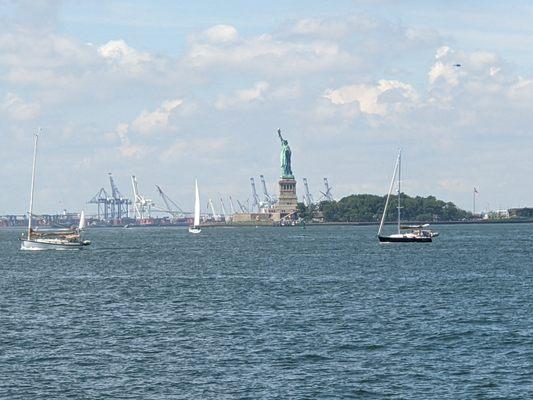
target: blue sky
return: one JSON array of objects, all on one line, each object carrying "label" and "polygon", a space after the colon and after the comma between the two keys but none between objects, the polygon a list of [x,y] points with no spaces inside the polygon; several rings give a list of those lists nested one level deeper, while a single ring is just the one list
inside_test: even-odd
[{"label": "blue sky", "polygon": [[279,175],[277,127],[281,127],[293,150],[296,178],[307,177],[317,198],[323,176],[329,178],[337,198],[351,193],[385,193],[398,146],[404,149],[405,191],[412,195],[433,195],[470,209],[472,186],[479,187],[479,206],[484,209],[532,205],[533,191],[527,184],[533,164],[528,150],[532,144],[533,56],[529,48],[532,35],[533,6],[524,1],[499,2],[355,1],[236,1],[162,2],[120,1],[96,2],[60,1],[0,1],[0,155],[4,161],[0,176],[7,190],[0,192],[0,213],[23,213],[27,209],[31,152],[31,134],[39,126],[43,127],[38,170],[37,207],[41,213],[92,208],[84,203],[107,183],[106,174],[112,171],[123,194],[131,194],[130,174],[137,175],[142,193],[157,200],[154,185],[159,183],[184,209],[191,209],[194,177],[199,179],[202,197],[249,199],[248,178],[264,174],[273,192]]}]

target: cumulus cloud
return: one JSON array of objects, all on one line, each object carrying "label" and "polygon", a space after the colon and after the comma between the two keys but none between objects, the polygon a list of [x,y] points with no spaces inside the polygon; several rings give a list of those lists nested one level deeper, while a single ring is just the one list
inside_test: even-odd
[{"label": "cumulus cloud", "polygon": [[289,33],[296,35],[322,37],[330,37],[339,38],[349,34],[350,28],[346,20],[336,19],[301,19],[296,21],[289,29]]},{"label": "cumulus cloud", "polygon": [[[152,136],[167,132],[174,129],[170,122],[170,118],[175,111],[183,107],[184,101],[181,99],[164,100],[159,107],[152,111],[144,110],[130,123],[126,122],[122,122],[118,124],[113,132],[108,132],[103,136],[108,140],[114,140],[119,139],[119,144],[118,149],[120,154],[125,157],[130,157],[141,158],[149,155],[154,150],[154,146],[149,146],[145,144],[144,136]],[[191,112],[192,107],[186,108],[185,113]]]},{"label": "cumulus cloud", "polygon": [[151,55],[147,53],[140,52],[127,45],[124,40],[112,40],[103,45],[98,48],[98,52],[101,57],[107,60],[111,63],[120,67],[131,73],[139,73],[143,71],[143,64],[151,62],[153,59]]},{"label": "cumulus cloud", "polygon": [[7,93],[4,97],[0,104],[0,109],[4,114],[13,119],[22,121],[35,119],[40,113],[40,104],[33,102],[28,102],[24,101],[21,97],[16,94],[12,93]]},{"label": "cumulus cloud", "polygon": [[494,53],[485,51],[466,52],[454,50],[448,46],[443,46],[437,49],[435,57],[436,61],[428,73],[428,81],[432,86],[440,82],[453,87],[459,85],[460,79],[467,76],[479,78],[489,76],[495,77],[501,70],[503,63],[501,59]]},{"label": "cumulus cloud", "polygon": [[63,37],[50,33],[44,33],[29,31],[21,31],[15,27],[11,32],[0,32],[0,68],[3,72],[0,78],[0,82],[6,82],[10,84],[37,87],[58,87],[77,86],[85,71],[90,70],[96,66],[96,55],[91,46],[82,44],[72,39]]},{"label": "cumulus cloud", "polygon": [[508,89],[507,96],[510,99],[526,107],[530,107],[533,100],[533,79],[520,79],[515,83]]},{"label": "cumulus cloud", "polygon": [[111,138],[119,136],[120,143],[118,147],[118,153],[122,156],[128,158],[141,158],[148,154],[148,147],[141,144],[133,144],[131,141],[129,136],[130,126],[128,123],[121,123],[116,126],[115,132],[106,134],[106,137]]},{"label": "cumulus cloud", "polygon": [[324,97],[336,105],[343,105],[357,102],[361,112],[367,114],[374,114],[384,116],[390,111],[400,111],[405,108],[416,103],[418,99],[418,95],[411,85],[395,80],[380,80],[377,85],[356,84],[341,87],[337,89],[330,89],[325,92]]},{"label": "cumulus cloud", "polygon": [[[276,125],[292,127],[288,135],[299,171],[303,173],[330,174],[334,180],[349,182],[335,186],[349,188],[351,180],[361,180],[359,187],[368,187],[364,175],[353,176],[353,159],[373,158],[353,136],[384,149],[409,139],[410,151],[431,154],[432,176],[426,180],[437,190],[452,191],[457,182],[453,170],[465,175],[463,158],[484,143],[499,138],[521,134],[524,142],[532,118],[524,110],[533,100],[533,82],[530,75],[520,79],[508,64],[491,51],[466,52],[446,45],[436,31],[405,27],[398,23],[361,16],[341,16],[337,18],[307,18],[283,22],[282,26],[257,34],[246,34],[229,25],[216,25],[202,32],[192,32],[180,56],[165,56],[139,50],[119,38],[109,37],[94,46],[51,31],[39,32],[0,27],[0,129],[14,137],[37,117],[42,118],[50,130],[50,138],[67,125],[73,142],[84,148],[64,155],[66,161],[81,159],[81,152],[93,163],[91,170],[131,169],[133,164],[138,168],[153,169],[153,162],[165,163],[164,171],[217,162],[221,173],[237,182],[246,182],[251,170],[259,171],[272,165],[272,174],[277,173],[277,142],[274,134],[271,154],[247,146],[237,157],[231,157],[234,148],[263,140],[274,117]],[[319,163],[326,146],[338,163]],[[0,152],[12,145],[9,141],[1,141]],[[198,168],[209,179],[214,174]],[[175,179],[169,173],[161,179]],[[457,163],[448,160],[457,154]],[[198,150],[191,154],[191,145]]]},{"label": "cumulus cloud", "polygon": [[147,135],[153,134],[155,132],[163,130],[169,127],[169,119],[173,111],[183,104],[183,99],[175,99],[173,100],[167,100],[162,102],[160,107],[153,111],[143,110],[140,116],[133,121],[131,125],[132,129],[142,134]]},{"label": "cumulus cloud", "polygon": [[329,69],[348,68],[357,64],[357,58],[342,50],[337,43],[325,40],[314,40],[310,42],[303,42],[286,40],[267,34],[238,40],[224,42],[199,40],[193,41],[184,59],[185,64],[195,68],[208,69],[232,68],[236,70],[261,71],[270,75],[291,74],[299,74]]},{"label": "cumulus cloud", "polygon": [[232,26],[228,25],[224,25],[220,24],[222,25],[217,25],[212,27],[208,29],[203,33],[202,37],[209,42],[214,43],[226,43],[235,41],[238,37],[238,33],[236,28]]},{"label": "cumulus cloud", "polygon": [[241,105],[245,105],[250,103],[263,100],[265,92],[269,89],[269,83],[262,81],[256,83],[252,88],[240,90],[236,91],[232,96],[219,95],[217,99],[214,104],[215,108],[222,110],[237,107]]},{"label": "cumulus cloud", "polygon": [[128,139],[129,124],[125,123],[119,123],[121,124],[117,125],[116,131],[116,135],[119,137],[121,144],[128,145],[130,144],[129,137]]},{"label": "cumulus cloud", "polygon": [[451,50],[452,49],[448,46],[441,46],[436,50],[435,59],[438,60],[443,58],[449,54]]},{"label": "cumulus cloud", "polygon": [[[485,108],[495,101],[497,96],[505,96],[510,88],[518,77],[510,75],[508,66],[495,53],[484,51],[477,51],[473,52],[457,51],[447,46],[443,46],[437,49],[435,56],[436,60],[428,72],[429,96],[427,103],[444,109],[450,109],[463,103],[468,110],[473,106],[462,100],[474,100],[480,108]],[[473,114],[470,112],[463,112],[463,116],[467,114]]]},{"label": "cumulus cloud", "polygon": [[445,64],[439,61],[437,61],[431,68],[428,74],[428,79],[430,84],[434,84],[440,80],[444,81],[446,83],[451,86],[457,86],[459,82],[459,74],[454,66],[450,64]]}]

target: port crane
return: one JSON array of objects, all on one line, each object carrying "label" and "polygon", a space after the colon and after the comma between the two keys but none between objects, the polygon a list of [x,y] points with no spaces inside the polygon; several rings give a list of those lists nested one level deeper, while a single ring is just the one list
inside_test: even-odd
[{"label": "port crane", "polygon": [[157,211],[165,212],[170,214],[174,219],[183,218],[185,213],[178,204],[171,199],[162,189],[159,185],[155,185],[157,190],[165,205],[165,209],[157,207]]},{"label": "port crane", "polygon": [[215,221],[219,221],[220,220],[220,216],[216,213],[213,203],[212,199],[210,197],[208,200],[208,208],[210,208],[212,213],[213,218]]},{"label": "port crane", "polygon": [[236,214],[234,205],[232,197],[233,196],[229,196],[229,200],[230,208],[231,215],[232,215]]},{"label": "port crane", "polygon": [[260,180],[261,180],[264,197],[264,203],[268,205],[268,207],[272,207],[276,202],[275,198],[269,194],[267,188],[265,179],[263,175],[260,175]]},{"label": "port crane", "polygon": [[110,197],[103,187],[86,203],[91,204],[97,204],[97,219],[107,221],[109,218],[109,202],[108,200]]},{"label": "port crane", "polygon": [[222,215],[224,219],[224,221],[228,221],[228,216],[225,207],[222,197],[221,196],[220,201]]},{"label": "port crane", "polygon": [[132,203],[131,199],[124,198],[118,189],[114,181],[111,173],[108,173],[111,190],[111,195],[102,187],[88,202],[88,204],[97,204],[98,208],[98,219],[100,220],[109,221],[126,217],[129,215],[129,207]]},{"label": "port crane", "polygon": [[307,178],[303,178],[304,190],[305,190],[304,201],[305,205],[308,207],[314,203],[314,201],[309,189]]},{"label": "port crane", "polygon": [[238,200],[237,201],[238,205],[242,213],[247,213],[248,211],[247,207],[244,207],[242,203]]},{"label": "port crane", "polygon": [[260,199],[257,193],[255,183],[253,176],[250,180],[252,193],[252,204],[251,206],[252,212],[254,208],[257,209],[257,212],[261,211],[260,210]]},{"label": "port crane", "polygon": [[110,204],[110,215],[111,219],[120,219],[124,217],[128,217],[129,211],[129,206],[133,203],[128,199],[123,197],[115,183],[112,176],[112,173],[108,173],[112,193],[112,197],[108,200]]},{"label": "port crane", "polygon": [[138,184],[136,176],[132,174],[131,179],[133,189],[134,199],[134,203],[135,217],[140,219],[149,218],[151,217],[151,211],[155,204],[153,200],[145,197],[140,194],[138,188]]},{"label": "port crane", "polygon": [[329,178],[323,178],[324,182],[325,190],[323,193],[322,191],[320,192],[322,195],[324,200],[327,201],[333,201],[334,199],[331,190],[333,189],[329,186],[328,179]]}]

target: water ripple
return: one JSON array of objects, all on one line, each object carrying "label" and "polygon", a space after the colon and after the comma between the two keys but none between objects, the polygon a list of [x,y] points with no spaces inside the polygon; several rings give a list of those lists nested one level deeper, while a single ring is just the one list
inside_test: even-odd
[{"label": "water ripple", "polygon": [[317,227],[277,229],[271,228],[207,229],[198,236],[189,235],[184,229],[108,229],[88,231],[94,244],[84,252],[18,252],[18,232],[0,230],[0,398],[19,399],[47,398],[136,399],[281,399],[391,398],[422,399],[491,398],[533,399],[533,312],[533,224],[501,225],[440,227],[441,235],[433,245],[380,246],[375,240],[375,227]]}]

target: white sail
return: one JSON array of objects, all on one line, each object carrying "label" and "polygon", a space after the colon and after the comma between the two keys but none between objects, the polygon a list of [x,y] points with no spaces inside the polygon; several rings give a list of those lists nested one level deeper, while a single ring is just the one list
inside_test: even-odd
[{"label": "white sail", "polygon": [[195,197],[194,216],[194,227],[198,227],[200,224],[200,202],[198,186],[197,180],[195,180]]},{"label": "white sail", "polygon": [[389,189],[384,209],[383,213],[378,232],[378,235],[380,235],[382,231],[385,220],[389,202],[392,191],[394,186],[394,182],[398,171],[400,160],[401,154],[401,150],[399,150],[398,157],[395,165],[394,170]]},{"label": "white sail", "polygon": [[86,227],[86,223],[84,211],[82,210],[80,217],[79,223],[78,230],[81,231]]},{"label": "white sail", "polygon": [[40,127],[39,130],[35,133],[34,142],[34,147],[32,167],[32,171],[31,186],[30,195],[29,216],[27,238],[29,241],[31,238],[32,223],[33,209],[34,190],[35,182],[35,175],[36,161],[38,141],[40,131]]}]

